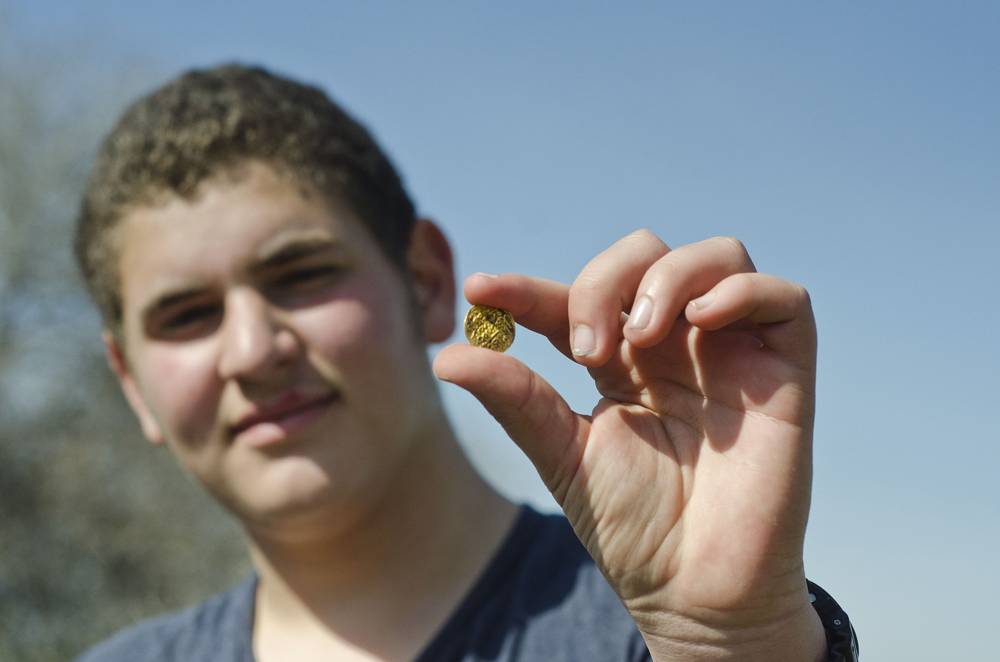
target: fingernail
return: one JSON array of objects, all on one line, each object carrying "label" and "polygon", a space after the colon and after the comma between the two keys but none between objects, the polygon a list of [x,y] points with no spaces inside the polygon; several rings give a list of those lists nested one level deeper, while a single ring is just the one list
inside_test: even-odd
[{"label": "fingernail", "polygon": [[715,293],[711,291],[702,296],[689,302],[689,305],[693,308],[699,310],[706,308],[711,304],[715,297]]},{"label": "fingernail", "polygon": [[634,329],[643,329],[647,327],[650,322],[653,302],[649,296],[643,294],[636,302],[631,311],[629,316],[628,327]]},{"label": "fingernail", "polygon": [[588,325],[580,324],[574,327],[572,342],[572,351],[575,356],[585,356],[591,354],[595,348],[595,342],[593,330]]},{"label": "fingernail", "polygon": [[480,276],[482,277],[494,279],[498,277],[496,274],[492,274],[483,272],[477,272],[472,275],[476,276]]}]

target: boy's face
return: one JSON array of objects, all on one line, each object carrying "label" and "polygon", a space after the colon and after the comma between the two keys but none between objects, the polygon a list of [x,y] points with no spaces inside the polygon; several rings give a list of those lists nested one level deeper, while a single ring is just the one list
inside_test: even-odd
[{"label": "boy's face", "polygon": [[400,474],[422,434],[427,434],[438,408],[424,349],[426,340],[443,341],[451,331],[454,297],[450,259],[444,238],[432,231],[437,244],[426,245],[427,232],[415,232],[410,261],[415,265],[416,307],[399,271],[388,262],[370,234],[346,207],[332,204],[317,194],[307,195],[263,164],[250,163],[240,177],[208,180],[193,201],[171,198],[166,204],[134,210],[122,220],[118,240],[123,320],[123,348],[106,334],[111,360],[148,439],[169,445],[181,463],[226,505],[249,524],[269,526],[330,508],[355,508],[379,497]]}]

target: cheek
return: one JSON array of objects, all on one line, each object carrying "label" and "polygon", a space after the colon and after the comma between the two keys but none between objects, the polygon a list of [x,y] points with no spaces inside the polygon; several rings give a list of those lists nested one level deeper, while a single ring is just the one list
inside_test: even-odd
[{"label": "cheek", "polygon": [[366,284],[364,279],[358,277],[356,285],[345,287],[336,299],[323,306],[306,311],[300,319],[300,329],[309,339],[310,347],[336,363],[335,367],[354,363],[353,359],[359,355],[383,354],[391,353],[409,333],[412,325],[405,315],[402,303],[387,284],[371,277]]},{"label": "cheek", "polygon": [[148,351],[143,371],[150,377],[145,380],[147,397],[154,414],[170,438],[185,445],[196,444],[208,437],[208,432],[214,423],[221,384],[216,380],[211,346],[187,346],[183,350],[165,349]]},{"label": "cheek", "polygon": [[382,288],[348,292],[321,310],[313,310],[300,320],[300,330],[307,336],[313,363],[346,393],[360,411],[365,411],[379,403],[398,400],[409,387],[407,383],[407,366],[411,363],[414,354],[423,352],[421,344],[415,340],[415,329],[401,297],[394,297],[395,292]]},{"label": "cheek", "polygon": [[389,348],[397,331],[394,320],[388,318],[382,310],[372,308],[360,300],[342,300],[321,310],[311,311],[299,319],[299,328],[316,359],[326,363],[336,373],[347,371],[354,366],[391,351]]}]

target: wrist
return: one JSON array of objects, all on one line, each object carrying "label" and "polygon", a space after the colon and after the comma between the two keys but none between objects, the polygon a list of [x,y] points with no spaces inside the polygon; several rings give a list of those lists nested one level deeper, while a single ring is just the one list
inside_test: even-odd
[{"label": "wrist", "polygon": [[733,629],[723,629],[707,626],[694,620],[674,615],[663,615],[655,625],[640,628],[650,654],[654,662],[709,662],[738,659],[742,662],[822,662],[827,659],[827,641],[823,626],[815,610],[807,603],[792,614],[775,622]]},{"label": "wrist", "polygon": [[823,589],[812,582],[807,582],[810,600],[823,625],[827,641],[828,655],[823,662],[857,662],[859,654],[859,646],[854,630],[847,615],[837,602]]}]

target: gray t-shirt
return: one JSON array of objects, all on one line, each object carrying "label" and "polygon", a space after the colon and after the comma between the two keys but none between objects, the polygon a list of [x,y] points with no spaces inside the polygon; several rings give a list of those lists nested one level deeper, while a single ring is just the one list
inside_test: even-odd
[{"label": "gray t-shirt", "polygon": [[[651,659],[636,626],[563,517],[541,514],[524,506],[511,532],[475,584],[415,662],[637,662]],[[256,576],[190,609],[149,620],[124,631],[83,655],[76,662],[253,662],[252,637]]]}]

